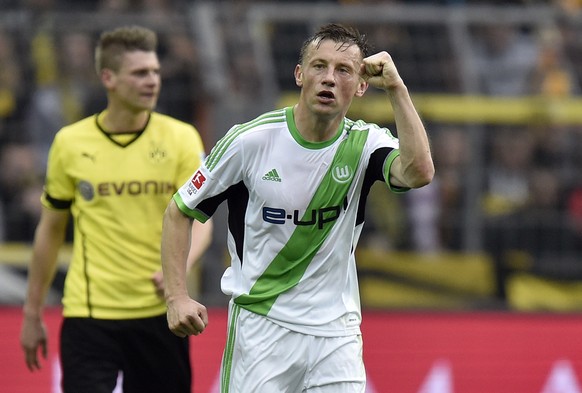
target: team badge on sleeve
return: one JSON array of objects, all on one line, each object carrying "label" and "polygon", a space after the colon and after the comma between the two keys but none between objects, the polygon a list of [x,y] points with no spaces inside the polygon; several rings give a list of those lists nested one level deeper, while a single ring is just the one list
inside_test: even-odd
[{"label": "team badge on sleeve", "polygon": [[206,180],[206,178],[199,169],[194,175],[191,180],[191,182],[198,191],[202,186]]},{"label": "team badge on sleeve", "polygon": [[195,173],[187,184],[186,190],[189,195],[193,195],[197,193],[204,184],[206,180],[206,178],[203,173],[199,170]]}]

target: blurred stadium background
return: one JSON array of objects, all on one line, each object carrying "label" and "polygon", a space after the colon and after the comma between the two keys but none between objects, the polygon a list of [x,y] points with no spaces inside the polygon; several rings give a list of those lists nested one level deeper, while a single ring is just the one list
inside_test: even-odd
[{"label": "blurred stadium background", "polygon": [[[533,1],[395,1],[248,1],[126,0],[3,0],[0,4],[0,284],[0,303],[9,311],[23,302],[30,245],[40,208],[38,200],[42,186],[47,149],[55,132],[63,125],[99,111],[105,101],[93,69],[93,44],[101,30],[132,22],[152,27],[160,34],[163,86],[159,110],[197,125],[208,149],[235,123],[245,121],[262,112],[292,103],[297,93],[292,74],[303,39],[320,24],[333,21],[353,24],[367,34],[375,50],[390,51],[410,91],[431,136],[437,172],[433,184],[402,196],[391,195],[381,187],[374,188],[369,198],[366,227],[358,253],[362,302],[368,312],[388,318],[411,314],[428,318],[446,315],[453,326],[461,315],[470,319],[490,315],[521,318],[524,327],[533,321],[547,327],[547,321],[559,321],[556,332],[578,319],[582,304],[582,7],[580,0]],[[227,302],[219,290],[219,278],[226,265],[224,211],[219,212],[213,246],[191,278],[191,294],[220,311]],[[373,90],[354,103],[349,117],[360,117],[392,128],[392,117],[385,98]],[[579,355],[558,354],[545,360],[544,370],[554,370],[572,385],[582,368],[580,343],[572,342]],[[65,248],[48,304],[58,308],[68,253]],[[437,379],[446,380],[446,363],[437,363],[433,385],[416,382],[428,392],[453,392],[443,382],[437,391]],[[550,378],[545,371],[538,377],[538,392]],[[485,391],[526,392],[515,387]],[[523,379],[536,380],[525,372]]]}]

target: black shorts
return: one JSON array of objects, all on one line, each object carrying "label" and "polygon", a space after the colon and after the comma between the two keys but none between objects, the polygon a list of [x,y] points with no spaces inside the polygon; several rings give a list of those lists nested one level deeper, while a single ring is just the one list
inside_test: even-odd
[{"label": "black shorts", "polygon": [[88,318],[65,318],[62,325],[60,346],[62,373],[62,387],[64,393],[110,393],[114,390],[120,371],[122,375],[124,393],[157,393],[162,392],[191,393],[192,373],[189,354],[189,339],[176,337],[168,328],[166,315],[157,317],[127,320],[100,320]]}]

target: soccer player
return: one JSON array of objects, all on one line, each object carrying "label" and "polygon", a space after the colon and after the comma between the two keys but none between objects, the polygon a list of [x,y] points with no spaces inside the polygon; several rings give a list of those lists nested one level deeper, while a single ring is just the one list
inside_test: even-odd
[{"label": "soccer player", "polygon": [[[362,355],[361,314],[354,253],[363,224],[366,198],[373,181],[381,181],[397,193],[431,183],[434,170],[427,134],[395,65],[387,51],[368,56],[366,38],[354,29],[331,23],[322,27],[304,43],[294,74],[300,93],[297,105],[266,113],[247,123],[233,126],[215,146],[203,164],[175,195],[166,210],[162,238],[162,264],[166,283],[169,327],[177,336],[199,335],[207,327],[207,308],[187,295],[182,262],[188,250],[188,230],[191,218],[204,221],[213,215],[219,203],[226,201],[228,205],[228,245],[232,261],[221,280],[223,293],[230,295],[228,333],[222,364],[221,392],[241,393],[304,392],[352,393],[365,391],[365,372]],[[354,97],[362,97],[369,85],[384,90],[394,112],[398,138],[387,129],[361,120],[355,121],[345,117]]]},{"label": "soccer player", "polygon": [[[160,252],[163,213],[172,195],[201,163],[204,156],[202,140],[195,127],[154,111],[160,90],[161,81],[156,32],[139,26],[129,26],[103,32],[96,48],[96,69],[107,92],[107,106],[104,111],[63,128],[56,134],[49,153],[45,186],[42,198],[43,211],[35,234],[21,334],[21,342],[28,368],[33,371],[41,367],[39,351],[46,357],[47,339],[42,316],[43,303],[55,273],[58,250],[63,244],[70,211],[74,221],[73,257],[67,273],[63,301],[64,318],[61,330],[62,387],[64,392],[112,393],[121,371],[124,393],[163,392],[190,393],[192,380],[188,339],[177,337],[168,330]],[[190,253],[180,263],[187,269],[201,256],[210,243],[212,226],[197,222],[192,229]]]}]

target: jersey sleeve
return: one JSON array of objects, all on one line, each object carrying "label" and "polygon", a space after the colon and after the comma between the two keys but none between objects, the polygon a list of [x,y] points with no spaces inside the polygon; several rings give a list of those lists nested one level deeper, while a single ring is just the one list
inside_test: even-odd
[{"label": "jersey sleeve", "polygon": [[380,160],[371,161],[370,165],[381,165],[380,171],[384,182],[392,192],[399,193],[405,192],[409,190],[409,188],[400,187],[392,185],[390,181],[390,171],[395,159],[400,155],[399,142],[397,138],[392,134],[390,130],[371,123],[371,132],[374,137],[374,141],[375,147],[373,148],[381,152],[382,159]]},{"label": "jersey sleeve", "polygon": [[206,221],[212,213],[200,207],[204,202],[212,199],[217,200],[225,200],[222,196],[228,189],[242,181],[244,170],[244,152],[242,139],[237,132],[237,128],[233,127],[223,138],[219,140],[203,163],[189,179],[178,189],[173,198],[183,213],[202,222]]},{"label": "jersey sleeve", "polygon": [[180,187],[192,175],[193,171],[200,167],[205,158],[205,152],[203,143],[199,133],[194,127],[189,127],[189,132],[187,132],[187,140],[182,141],[181,147],[183,156],[178,166],[176,187]]},{"label": "jersey sleeve", "polygon": [[67,209],[71,206],[75,193],[75,185],[74,181],[68,174],[65,167],[67,150],[67,144],[66,139],[60,131],[56,135],[49,151],[44,191],[41,197],[41,203],[46,207],[50,209]]},{"label": "jersey sleeve", "polygon": [[409,188],[396,186],[391,184],[390,179],[390,173],[391,167],[395,159],[400,155],[400,151],[397,149],[393,149],[387,156],[383,164],[382,170],[384,175],[384,182],[392,192],[397,193],[402,193],[411,189]]}]

